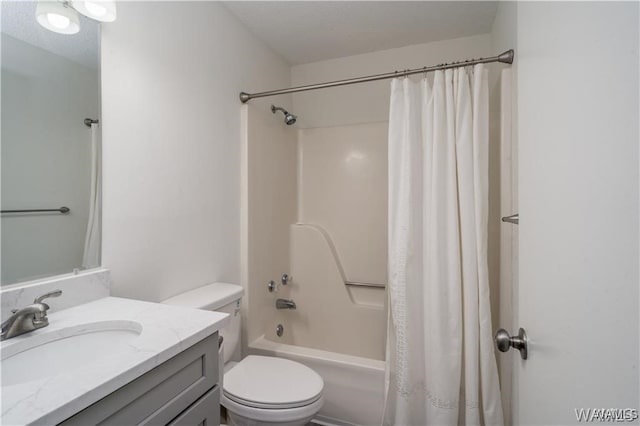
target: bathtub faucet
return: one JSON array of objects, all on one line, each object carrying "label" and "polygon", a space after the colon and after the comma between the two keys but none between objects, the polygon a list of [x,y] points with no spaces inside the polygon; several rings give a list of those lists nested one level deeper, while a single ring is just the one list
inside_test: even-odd
[{"label": "bathtub faucet", "polygon": [[279,309],[291,309],[295,310],[296,309],[296,305],[294,301],[289,299],[277,299],[276,302],[276,308]]}]

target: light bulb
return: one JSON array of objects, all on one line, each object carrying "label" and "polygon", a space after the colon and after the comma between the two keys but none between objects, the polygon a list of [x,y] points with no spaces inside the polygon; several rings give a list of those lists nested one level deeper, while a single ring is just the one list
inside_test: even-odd
[{"label": "light bulb", "polygon": [[88,1],[85,1],[84,3],[87,10],[89,12],[94,16],[97,17],[101,17],[105,15],[107,11],[107,9],[103,6],[97,3],[92,2]]},{"label": "light bulb", "polygon": [[52,26],[62,30],[66,29],[69,25],[71,21],[68,17],[64,16],[54,13],[47,13],[46,16],[48,21]]},{"label": "light bulb", "polygon": [[116,10],[116,5],[114,0],[95,0],[91,1],[81,0],[71,0],[71,3],[74,9],[89,18],[103,22],[110,22],[115,20],[117,15]]},{"label": "light bulb", "polygon": [[80,25],[78,13],[70,7],[58,1],[39,1],[36,7],[36,16],[38,23],[49,30],[62,34],[74,34],[80,31]]}]

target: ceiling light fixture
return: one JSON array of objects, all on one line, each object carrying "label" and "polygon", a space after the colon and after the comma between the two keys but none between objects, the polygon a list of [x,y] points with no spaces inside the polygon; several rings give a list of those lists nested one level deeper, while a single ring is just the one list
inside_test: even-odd
[{"label": "ceiling light fixture", "polygon": [[38,22],[44,27],[52,31],[62,34],[76,34],[80,29],[80,25],[78,12],[89,18],[102,22],[113,22],[116,18],[116,5],[114,0],[94,0],[90,1],[78,0],[71,1],[65,0],[42,0],[38,2],[36,9],[36,17]]},{"label": "ceiling light fixture", "polygon": [[36,17],[38,22],[44,27],[54,32],[62,34],[74,34],[78,32],[80,28],[79,17],[77,12],[72,8],[68,4],[56,1],[42,1],[37,4],[36,11]]},{"label": "ceiling light fixture", "polygon": [[116,18],[116,8],[115,1],[111,0],[95,0],[91,1],[77,0],[72,0],[72,6],[79,12],[89,18],[103,22],[113,22]]}]

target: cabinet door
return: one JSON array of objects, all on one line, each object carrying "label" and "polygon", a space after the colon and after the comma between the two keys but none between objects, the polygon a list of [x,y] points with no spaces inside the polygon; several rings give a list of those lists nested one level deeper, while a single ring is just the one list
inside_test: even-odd
[{"label": "cabinet door", "polygon": [[216,333],[189,348],[80,412],[60,424],[65,426],[108,425],[165,425],[190,406],[218,382],[218,338]]},{"label": "cabinet door", "polygon": [[220,426],[220,391],[218,385],[215,388],[211,390],[199,399],[199,400],[168,424],[168,426]]}]

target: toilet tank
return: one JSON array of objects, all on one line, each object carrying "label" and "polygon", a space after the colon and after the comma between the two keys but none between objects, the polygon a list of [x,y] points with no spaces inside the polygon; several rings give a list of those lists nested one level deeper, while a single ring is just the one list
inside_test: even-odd
[{"label": "toilet tank", "polygon": [[241,326],[240,303],[244,290],[240,285],[219,282],[210,284],[179,294],[164,301],[161,303],[172,305],[221,312],[229,314],[229,320],[226,325],[219,330],[219,334],[224,337],[224,363],[233,360],[240,361],[240,340]]}]

